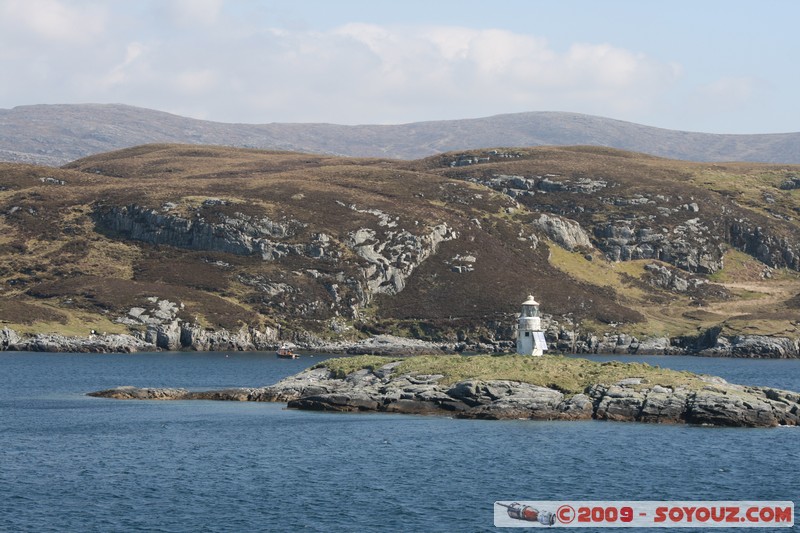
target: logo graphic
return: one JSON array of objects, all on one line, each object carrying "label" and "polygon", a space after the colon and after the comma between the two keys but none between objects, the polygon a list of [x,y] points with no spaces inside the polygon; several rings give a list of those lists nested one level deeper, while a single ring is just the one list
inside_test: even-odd
[{"label": "logo graphic", "polygon": [[508,516],[513,519],[531,522],[537,522],[543,525],[552,526],[556,520],[556,514],[545,510],[540,510],[533,507],[514,502],[508,505],[498,502],[496,504],[506,508]]},{"label": "logo graphic", "polygon": [[569,505],[563,505],[558,508],[556,515],[559,522],[564,524],[568,524],[574,521],[576,513],[573,507]]},{"label": "logo graphic", "polygon": [[734,501],[619,501],[512,500],[494,502],[494,525],[498,527],[520,527],[603,528],[607,527],[626,528],[648,528],[652,527],[683,528],[792,528],[794,524],[794,503],[790,501],[756,501],[752,500]]}]

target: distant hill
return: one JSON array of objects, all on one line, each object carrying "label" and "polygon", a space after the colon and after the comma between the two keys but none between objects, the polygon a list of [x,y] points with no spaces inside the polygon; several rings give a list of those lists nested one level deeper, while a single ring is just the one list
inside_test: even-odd
[{"label": "distant hill", "polygon": [[0,111],[0,161],[19,162],[58,166],[82,157],[148,143],[185,143],[279,150],[357,157],[378,157],[398,159],[416,159],[449,151],[475,149],[490,146],[594,145],[616,148],[676,159],[695,161],[739,161],[800,164],[800,133],[741,135],[725,135],[677,131],[657,128],[595,116],[558,112],[535,112],[499,115],[486,118],[422,122],[401,125],[267,124],[229,124],[192,119],[158,111],[117,104],[23,106]]},{"label": "distant hill", "polygon": [[[220,344],[220,332],[263,331],[294,341],[357,339],[376,334],[402,335],[430,341],[479,346],[510,339],[519,304],[532,292],[548,316],[548,335],[564,350],[635,352],[698,346],[737,355],[736,342],[750,338],[743,352],[765,356],[796,355],[800,331],[800,166],[747,163],[713,164],[679,161],[599,147],[496,148],[451,152],[413,161],[353,158],[196,145],[148,145],[88,157],[59,168],[0,162],[0,347],[11,345],[6,331],[87,335],[90,330],[117,333],[134,332],[162,347],[199,346],[226,349],[239,343]],[[762,334],[784,338],[787,347],[763,348]],[[720,333],[734,340],[717,342]]]}]

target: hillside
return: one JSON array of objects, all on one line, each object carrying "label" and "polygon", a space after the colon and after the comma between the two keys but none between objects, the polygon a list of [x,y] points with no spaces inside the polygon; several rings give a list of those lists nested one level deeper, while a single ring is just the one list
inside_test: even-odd
[{"label": "hillside", "polygon": [[800,133],[749,135],[723,135],[667,130],[595,116],[557,112],[529,112],[473,119],[423,122],[399,125],[269,124],[228,124],[191,119],[162,112],[123,105],[84,104],[80,105],[39,105],[0,109],[0,161],[30,163],[58,166],[81,157],[149,143],[179,143],[204,144],[340,155],[355,157],[382,157],[411,160],[450,151],[497,146],[587,145],[610,147],[678,159],[697,161],[754,161],[780,163],[800,163]]},{"label": "hillside", "polygon": [[86,336],[91,331],[134,334],[163,348],[216,348],[238,345],[225,335],[246,330],[246,345],[266,346],[288,339],[311,347],[324,341],[355,340],[378,334],[408,336],[462,348],[509,346],[518,305],[532,292],[547,315],[548,338],[565,350],[674,352],[691,349],[730,355],[796,356],[800,292],[799,207],[800,166],[691,163],[614,150],[588,147],[511,148],[449,153],[415,161],[363,159],[206,146],[148,145],[80,159],[59,169],[11,163],[0,164],[0,287],[0,321],[17,333],[55,333]]}]

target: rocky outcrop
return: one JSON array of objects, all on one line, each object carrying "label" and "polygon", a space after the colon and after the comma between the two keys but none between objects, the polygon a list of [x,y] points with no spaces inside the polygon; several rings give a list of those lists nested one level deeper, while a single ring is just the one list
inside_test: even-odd
[{"label": "rocky outcrop", "polygon": [[800,177],[793,174],[791,175],[787,175],[786,179],[780,184],[779,188],[782,190],[789,190],[800,189]]},{"label": "rocky outcrop", "polygon": [[729,230],[729,241],[732,246],[754,257],[772,268],[780,268],[784,267],[800,271],[800,247],[798,243],[788,238],[775,235],[765,228],[745,219],[739,219],[731,223]]},{"label": "rocky outcrop", "polygon": [[312,348],[323,353],[343,353],[354,355],[372,354],[377,355],[405,355],[451,353],[457,352],[459,347],[457,343],[436,343],[410,338],[391,335],[376,335],[367,339],[351,342],[330,342],[319,340],[311,340],[301,343],[305,348]]},{"label": "rocky outcrop", "polygon": [[645,269],[648,274],[647,281],[653,286],[675,292],[681,293],[685,293],[709,283],[706,279],[686,276],[679,271],[660,265],[652,263],[645,265]]},{"label": "rocky outcrop", "polygon": [[566,218],[542,214],[534,221],[534,225],[542,231],[552,240],[567,250],[572,251],[578,249],[593,248],[588,235],[583,229],[578,222]]},{"label": "rocky outcrop", "polygon": [[791,339],[786,337],[755,335],[736,335],[734,336],[717,336],[714,340],[713,345],[698,350],[697,354],[702,356],[725,357],[770,358],[776,359],[795,358],[800,357],[800,345],[797,339]]},{"label": "rocky outcrop", "polygon": [[[191,219],[171,213],[171,206],[164,207],[161,212],[138,205],[133,204],[126,206],[98,207],[93,214],[97,228],[107,233],[123,235],[127,238],[157,245],[166,245],[193,250],[222,252],[238,255],[259,255],[265,260],[275,260],[288,255],[325,255],[325,244],[321,238],[305,244],[279,242],[295,236],[304,225],[296,220],[274,221],[265,216],[256,217],[237,212],[230,216],[216,213],[217,221],[208,220],[202,208],[198,208]],[[207,208],[216,206],[221,200],[209,199],[202,205]]]},{"label": "rocky outcrop", "polygon": [[650,227],[639,227],[629,221],[619,221],[596,225],[593,232],[598,246],[610,260],[619,261],[642,259],[657,259],[674,265],[684,271],[711,274],[723,268],[724,244],[696,217],[678,225],[670,232],[656,231]]},{"label": "rocky outcrop", "polygon": [[209,330],[196,324],[172,324],[158,328],[156,338],[159,347],[165,349],[176,349],[172,346],[178,346],[183,349],[190,349],[200,351],[221,351],[230,350],[241,351],[266,350],[273,349],[280,343],[278,331],[267,326],[263,330],[244,326],[237,331],[217,330]]},{"label": "rocky outcrop", "polygon": [[19,334],[14,330],[4,327],[0,332],[0,349],[5,350],[14,350],[14,347],[19,346],[22,340]]},{"label": "rocky outcrop", "polygon": [[545,331],[546,340],[552,351],[580,354],[671,355],[685,355],[692,354],[695,347],[684,342],[664,336],[636,336],[623,333],[606,333],[602,334],[582,333],[575,329],[574,323],[567,317],[560,323],[545,315],[542,321]]},{"label": "rocky outcrop", "polygon": [[608,354],[626,354],[671,355],[686,354],[686,349],[676,345],[667,337],[655,337],[639,338],[634,335],[618,334],[607,334],[602,336],[590,335],[584,340],[576,342],[575,353]]},{"label": "rocky outcrop", "polygon": [[[492,174],[464,177],[469,181],[481,184],[506,194],[535,210],[548,210],[547,218],[537,220],[535,224],[553,240],[569,250],[592,244],[604,252],[611,261],[624,261],[642,259],[657,259],[689,272],[711,274],[723,268],[722,260],[726,247],[731,246],[753,256],[773,268],[785,267],[800,271],[800,245],[788,236],[775,231],[775,221],[754,220],[751,213],[736,209],[733,216],[723,206],[717,219],[692,197],[672,196],[652,193],[627,195],[616,188],[618,184],[604,179],[571,178],[555,175],[533,176]],[[575,193],[592,196],[607,209],[627,211],[616,220],[589,215],[596,212],[590,203],[574,202]],[[587,242],[571,240],[572,227],[582,225],[592,236],[586,235]],[[779,187],[785,190],[797,188],[800,179],[791,174]],[[545,201],[530,199],[536,194],[548,194],[557,200]],[[569,217],[569,227],[558,221],[559,217]],[[775,217],[792,220],[784,215],[773,213]],[[610,190],[618,190],[618,195],[608,196]],[[768,197],[766,203],[775,203],[774,198]]]},{"label": "rocky outcrop", "polygon": [[237,331],[219,330],[209,330],[198,325],[174,322],[151,326],[142,334],[90,334],[84,337],[49,334],[21,335],[15,331],[7,328],[0,330],[0,351],[62,352],[85,353],[124,353],[147,352],[163,350],[226,351],[261,351],[275,349],[280,343],[277,330],[268,327],[263,329],[244,327]]},{"label": "rocky outcrop", "polygon": [[[484,185],[515,198],[534,195],[537,191],[543,193],[566,192],[571,193],[592,194],[609,186],[609,181],[602,179],[593,179],[586,177],[572,179],[552,174],[529,176],[495,174],[489,177],[470,177],[470,181]],[[456,167],[465,165],[452,165]]]},{"label": "rocky outcrop", "polygon": [[763,427],[800,425],[800,394],[763,387],[748,387],[729,384],[720,378],[704,377],[706,385],[700,388],[689,386],[666,387],[633,377],[609,384],[600,383],[589,386],[583,393],[567,394],[551,388],[507,380],[467,380],[446,386],[442,375],[395,374],[395,369],[401,363],[393,362],[374,369],[361,369],[339,378],[325,367],[312,368],[269,387],[200,392],[191,392],[181,389],[141,389],[125,387],[90,393],[91,396],[122,399],[206,399],[240,401],[287,401],[290,408],[330,411],[374,411],[413,414],[437,414],[468,418],[495,419],[584,420],[590,419],[655,423],[684,423],[719,426]]},{"label": "rocky outcrop", "polygon": [[131,335],[123,334],[91,334],[85,337],[67,336],[56,334],[21,335],[10,329],[4,328],[0,333],[0,350],[15,351],[48,352],[99,353],[130,353],[156,350],[156,345]]},{"label": "rocky outcrop", "polygon": [[88,393],[87,396],[129,400],[127,399],[152,400],[174,400],[185,399],[189,392],[185,389],[161,388],[139,388],[131,386],[122,386],[112,389]]},{"label": "rocky outcrop", "polygon": [[420,264],[436,252],[441,243],[457,238],[457,233],[444,223],[432,227],[427,234],[417,235],[406,230],[385,230],[381,236],[375,229],[363,228],[349,234],[348,246],[369,265],[364,268],[364,275],[370,293],[396,294],[403,290],[407,279]]},{"label": "rocky outcrop", "polygon": [[729,384],[718,378],[711,378],[708,385],[699,390],[678,387],[673,389],[657,385],[640,388],[635,387],[641,384],[634,378],[610,386],[602,385],[593,386],[589,393],[595,404],[594,418],[605,420],[677,423],[681,422],[715,426],[770,427],[780,425],[797,426],[800,422],[800,395],[787,391],[756,387],[746,387]]}]

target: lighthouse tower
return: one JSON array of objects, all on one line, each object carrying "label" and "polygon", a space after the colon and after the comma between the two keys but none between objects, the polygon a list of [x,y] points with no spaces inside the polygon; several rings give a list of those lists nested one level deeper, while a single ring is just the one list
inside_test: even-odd
[{"label": "lighthouse tower", "polygon": [[533,296],[529,295],[527,300],[522,305],[522,309],[518,321],[518,326],[516,346],[517,354],[526,355],[541,356],[547,349],[545,338],[541,326],[541,319],[539,313],[539,304],[535,300]]}]

